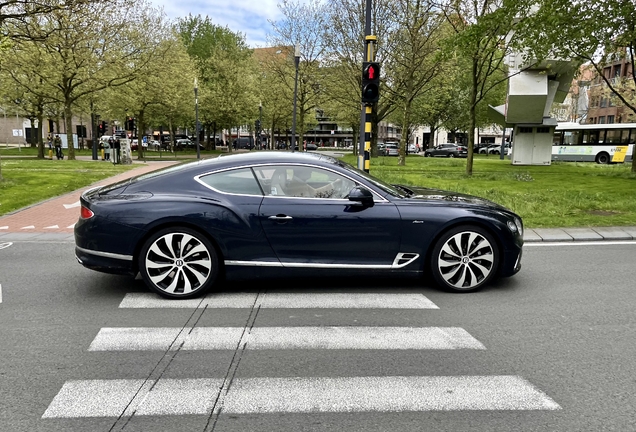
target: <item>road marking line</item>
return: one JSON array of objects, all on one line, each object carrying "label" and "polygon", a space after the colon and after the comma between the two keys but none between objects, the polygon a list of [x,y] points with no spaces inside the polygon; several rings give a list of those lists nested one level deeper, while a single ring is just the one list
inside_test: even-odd
[{"label": "road marking line", "polygon": [[[261,308],[331,308],[335,309],[350,308],[412,309],[440,309],[422,294],[391,294],[381,293],[377,294],[369,293],[364,294],[346,293],[268,293],[264,297]],[[127,293],[118,307],[123,308],[194,308],[207,306],[209,308],[250,308],[254,303],[257,293],[235,292],[237,293],[216,293],[207,295],[204,299],[176,300],[164,299],[152,293]]]},{"label": "road marking line", "polygon": [[31,226],[27,226],[20,228],[24,230],[27,229],[35,229],[35,226],[33,225],[29,225]]},{"label": "road marking line", "polygon": [[77,224],[75,223],[67,227],[67,229],[71,229],[75,227],[74,226]]},{"label": "road marking line", "polygon": [[81,205],[81,204],[79,200],[72,204],[63,204],[64,208],[67,209],[78,207]]},{"label": "road marking line", "polygon": [[595,246],[618,245],[632,245],[636,244],[636,241],[626,240],[622,240],[618,241],[603,241],[581,242],[574,241],[556,242],[526,242],[523,247],[530,246],[541,246],[545,247],[562,246],[570,246],[574,247],[583,246]]},{"label": "road marking line", "polygon": [[59,226],[58,225],[55,225],[51,226],[45,227],[45,229],[59,229]]},{"label": "road marking line", "polygon": [[[324,327],[253,327],[245,340],[247,350],[282,349],[296,349],[401,350],[423,350],[486,349],[484,345],[462,328],[454,327],[425,327],[421,328],[407,327]],[[222,327],[198,327],[196,328],[165,328],[102,328],[90,345],[89,351],[122,351],[157,350],[164,351],[170,348],[186,350],[235,350],[244,328]]]},{"label": "road marking line", "polygon": [[0,250],[6,248],[10,247],[13,243],[11,242],[6,242],[4,243],[0,243]]},{"label": "road marking line", "polygon": [[0,303],[2,303],[2,287],[0,283]]},{"label": "road marking line", "polygon": [[[520,376],[402,376],[372,377],[307,378],[263,378],[235,379],[228,391],[220,414],[252,414],[281,412],[304,413],[329,412],[400,412],[474,410],[557,410],[562,409],[557,403]],[[143,380],[91,380],[66,382],[43,414],[42,418],[117,417],[126,409],[125,415],[175,415],[209,414],[222,384],[222,379],[164,379],[157,381],[147,381],[145,388],[141,388]],[[135,406],[125,407],[133,398],[139,402]]]},{"label": "road marking line", "polygon": [[0,226],[0,230],[8,230],[9,226],[2,226],[1,228]]}]

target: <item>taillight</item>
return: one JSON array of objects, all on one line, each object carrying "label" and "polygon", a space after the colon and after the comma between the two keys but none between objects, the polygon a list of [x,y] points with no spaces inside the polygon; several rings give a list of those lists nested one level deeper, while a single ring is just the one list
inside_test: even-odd
[{"label": "taillight", "polygon": [[83,219],[89,219],[93,217],[95,215],[94,214],[91,210],[86,207],[82,205],[81,207],[80,214],[80,218]]}]

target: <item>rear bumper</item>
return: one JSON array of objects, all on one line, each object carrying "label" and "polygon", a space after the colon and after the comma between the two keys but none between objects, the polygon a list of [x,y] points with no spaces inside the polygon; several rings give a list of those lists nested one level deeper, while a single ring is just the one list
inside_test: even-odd
[{"label": "rear bumper", "polygon": [[105,273],[131,275],[135,275],[134,261],[132,256],[122,255],[112,253],[96,251],[83,248],[76,246],[75,251],[76,258],[80,264],[87,268]]}]

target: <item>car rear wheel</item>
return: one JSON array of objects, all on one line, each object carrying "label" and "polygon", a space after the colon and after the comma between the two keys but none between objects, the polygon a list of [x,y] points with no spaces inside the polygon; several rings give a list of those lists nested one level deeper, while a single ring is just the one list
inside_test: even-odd
[{"label": "car rear wheel", "polygon": [[448,231],[441,237],[434,247],[431,258],[430,267],[434,280],[444,289],[456,292],[471,292],[479,289],[495,277],[500,257],[498,247],[492,235],[482,228],[474,226],[459,226]]},{"label": "car rear wheel", "polygon": [[146,241],[140,253],[138,262],[141,275],[144,281],[149,288],[164,297],[174,299],[183,299],[198,296],[208,291],[215,282],[219,273],[219,261],[215,248],[207,238],[197,231],[183,227],[172,227],[157,232]]},{"label": "car rear wheel", "polygon": [[450,158],[454,158],[455,156],[455,154],[453,153],[449,153],[448,157]]},{"label": "car rear wheel", "polygon": [[431,157],[432,156],[431,153],[425,153],[424,156],[427,157]]}]

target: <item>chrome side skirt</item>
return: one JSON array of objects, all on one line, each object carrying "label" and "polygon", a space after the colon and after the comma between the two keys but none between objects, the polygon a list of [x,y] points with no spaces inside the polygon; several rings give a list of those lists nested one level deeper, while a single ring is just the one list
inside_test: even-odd
[{"label": "chrome side skirt", "polygon": [[344,264],[336,263],[302,262],[258,261],[247,261],[227,260],[224,262],[226,266],[239,266],[262,267],[295,268],[311,268],[334,269],[376,269],[383,270],[400,269],[412,263],[419,258],[419,254],[413,253],[398,253],[395,258],[392,264]]}]

